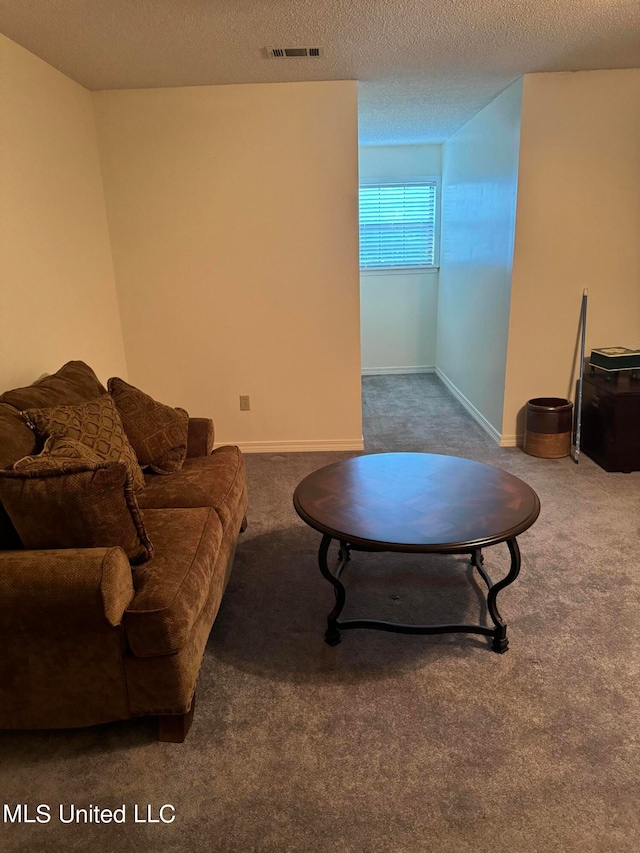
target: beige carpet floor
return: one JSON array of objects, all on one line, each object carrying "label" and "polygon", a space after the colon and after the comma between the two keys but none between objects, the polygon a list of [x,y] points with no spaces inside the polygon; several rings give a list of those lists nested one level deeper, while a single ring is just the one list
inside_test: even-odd
[{"label": "beige carpet floor", "polygon": [[[249,455],[250,526],[240,543],[228,591],[210,638],[200,680],[197,714],[188,740],[181,746],[156,743],[151,722],[122,723],[81,731],[0,733],[0,803],[50,804],[56,815],[50,824],[0,825],[0,853],[43,851],[215,851],[221,853],[494,853],[636,853],[640,848],[640,573],[637,567],[640,475],[607,474],[588,459],[537,460],[516,449],[497,448],[433,375],[365,378],[365,452],[411,450],[465,456],[504,468],[528,481],[542,498],[539,522],[520,538],[524,566],[518,580],[502,594],[501,609],[509,624],[510,650],[497,656],[480,636],[412,636],[360,630],[345,632],[342,644],[332,649],[323,643],[324,620],[334,597],[315,566],[319,536],[296,517],[290,499],[298,481],[314,469],[351,453]],[[409,621],[467,621],[486,617],[468,562],[461,557],[355,554],[346,576],[349,614]],[[59,803],[101,807],[174,805],[177,817],[172,824],[60,825],[56,817]],[[506,545],[485,551],[487,568],[498,577],[509,565]]]}]

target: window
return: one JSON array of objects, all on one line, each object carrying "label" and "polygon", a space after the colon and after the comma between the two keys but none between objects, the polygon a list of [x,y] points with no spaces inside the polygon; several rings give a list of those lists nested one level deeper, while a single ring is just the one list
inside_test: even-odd
[{"label": "window", "polygon": [[365,184],[360,186],[360,266],[362,270],[390,269],[420,267],[433,267],[437,264],[436,241],[436,180],[410,182]]}]

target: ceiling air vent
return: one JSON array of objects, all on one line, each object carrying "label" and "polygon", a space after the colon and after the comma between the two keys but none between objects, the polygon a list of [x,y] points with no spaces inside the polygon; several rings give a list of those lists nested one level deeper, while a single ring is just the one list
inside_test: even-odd
[{"label": "ceiling air vent", "polygon": [[266,48],[266,54],[268,58],[308,57],[318,57],[322,56],[322,49],[317,47],[313,48]]}]

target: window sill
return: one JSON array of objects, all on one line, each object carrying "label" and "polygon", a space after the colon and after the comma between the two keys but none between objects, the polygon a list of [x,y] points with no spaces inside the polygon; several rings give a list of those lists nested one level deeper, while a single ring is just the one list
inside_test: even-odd
[{"label": "window sill", "polygon": [[361,277],[377,276],[416,275],[436,275],[439,271],[439,267],[413,267],[374,269],[361,269],[360,272]]}]

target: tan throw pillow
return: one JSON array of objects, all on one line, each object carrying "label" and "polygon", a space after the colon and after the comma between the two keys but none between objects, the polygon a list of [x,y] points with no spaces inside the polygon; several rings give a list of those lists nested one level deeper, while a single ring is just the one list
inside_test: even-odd
[{"label": "tan throw pillow", "polygon": [[42,409],[28,409],[22,412],[23,417],[36,433],[41,442],[53,434],[78,441],[95,452],[104,461],[113,462],[122,461],[127,469],[137,490],[143,489],[145,485],[144,476],[125,432],[115,404],[110,394],[107,393],[97,398],[77,405],[58,406]]},{"label": "tan throw pillow", "polygon": [[94,463],[46,454],[41,467],[36,469],[31,462],[22,467],[0,471],[0,499],[26,549],[57,549],[107,547],[121,546],[133,564],[144,563],[153,556],[153,547],[147,535],[130,476],[123,462],[106,463],[102,461]]},{"label": "tan throw pillow", "polygon": [[136,453],[140,466],[148,467],[157,474],[169,474],[178,471],[182,466],[186,457],[189,416],[184,409],[171,407],[157,402],[151,397],[117,377],[108,380],[108,388],[113,397],[124,426],[125,431]]}]

